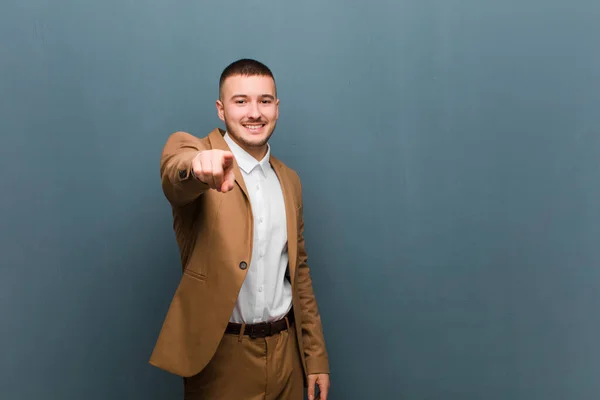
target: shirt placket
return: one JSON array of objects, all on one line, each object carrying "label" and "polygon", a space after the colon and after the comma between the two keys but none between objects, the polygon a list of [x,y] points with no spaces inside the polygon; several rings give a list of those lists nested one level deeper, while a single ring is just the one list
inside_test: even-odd
[{"label": "shirt placket", "polygon": [[258,238],[257,247],[258,254],[256,288],[256,300],[254,314],[254,322],[256,323],[262,319],[266,303],[265,300],[265,258],[267,239],[267,199],[265,195],[265,183],[259,166],[253,172],[255,179],[256,200],[258,212],[256,216]]}]

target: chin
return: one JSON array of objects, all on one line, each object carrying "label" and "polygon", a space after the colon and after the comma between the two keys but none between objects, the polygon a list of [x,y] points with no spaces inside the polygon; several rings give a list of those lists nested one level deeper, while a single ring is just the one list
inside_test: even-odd
[{"label": "chin", "polygon": [[272,135],[274,129],[269,125],[265,125],[260,129],[253,131],[247,129],[243,126],[236,126],[235,130],[228,127],[228,131],[238,142],[242,142],[245,146],[252,147],[260,147],[265,146]]},{"label": "chin", "polygon": [[249,138],[245,138],[244,142],[248,143],[246,144],[252,147],[261,147],[267,144],[269,137],[262,137],[260,138],[253,137]]},{"label": "chin", "polygon": [[271,132],[267,133],[259,134],[245,134],[241,136],[241,139],[248,145],[254,147],[260,147],[266,145],[268,141],[271,136]]}]

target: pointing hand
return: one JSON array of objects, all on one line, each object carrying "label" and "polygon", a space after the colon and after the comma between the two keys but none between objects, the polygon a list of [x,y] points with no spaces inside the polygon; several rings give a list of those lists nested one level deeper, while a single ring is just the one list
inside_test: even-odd
[{"label": "pointing hand", "polygon": [[195,157],[192,162],[192,171],[195,177],[202,182],[207,184],[210,188],[222,192],[228,192],[234,188],[235,182],[233,167],[233,162],[234,158],[232,152],[214,149],[200,152]]}]

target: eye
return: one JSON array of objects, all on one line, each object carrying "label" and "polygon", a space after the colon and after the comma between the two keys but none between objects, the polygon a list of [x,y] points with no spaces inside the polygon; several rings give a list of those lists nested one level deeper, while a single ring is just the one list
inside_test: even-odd
[{"label": "eye", "polygon": [[245,102],[246,101],[242,99],[239,99],[234,101],[236,104],[244,104]]},{"label": "eye", "polygon": [[262,103],[265,104],[269,104],[273,101],[269,100],[262,100]]}]

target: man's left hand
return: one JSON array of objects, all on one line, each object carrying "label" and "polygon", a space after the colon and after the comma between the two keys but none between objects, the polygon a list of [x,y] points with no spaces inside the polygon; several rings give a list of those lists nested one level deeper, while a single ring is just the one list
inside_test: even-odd
[{"label": "man's left hand", "polygon": [[[329,374],[308,374],[308,400],[327,400],[328,393],[330,385],[330,379]],[[318,385],[319,389],[319,397],[315,398],[315,385]]]}]

